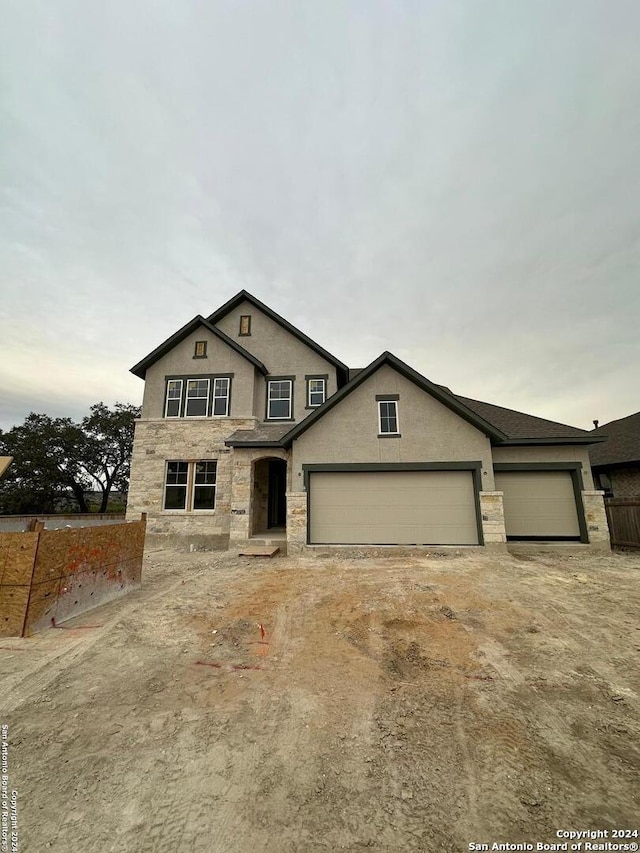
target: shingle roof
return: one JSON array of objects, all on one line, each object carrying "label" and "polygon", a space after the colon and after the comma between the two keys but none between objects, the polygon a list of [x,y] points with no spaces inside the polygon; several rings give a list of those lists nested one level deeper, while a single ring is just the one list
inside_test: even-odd
[{"label": "shingle roof", "polygon": [[579,438],[586,440],[594,434],[584,430],[485,402],[476,400],[458,395],[453,395],[472,410],[506,434],[510,440],[539,439],[566,439]]},{"label": "shingle roof", "polygon": [[258,424],[255,429],[245,430],[247,429],[236,430],[230,437],[226,439],[225,444],[229,446],[280,446],[280,440],[291,428],[291,422],[286,423],[270,424]]},{"label": "shingle roof", "polygon": [[630,462],[640,462],[640,411],[624,418],[608,423],[591,432],[592,436],[604,435],[608,438],[601,444],[596,445],[589,451],[592,465],[597,466],[622,464]]}]

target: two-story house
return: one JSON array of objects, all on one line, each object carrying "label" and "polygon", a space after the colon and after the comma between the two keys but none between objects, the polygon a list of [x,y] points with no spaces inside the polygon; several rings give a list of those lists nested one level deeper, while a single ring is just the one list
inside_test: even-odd
[{"label": "two-story house", "polygon": [[249,293],[242,291],[205,319],[199,315],[131,369],[145,382],[142,416],[136,427],[127,516],[148,513],[148,536],[186,548],[246,546],[252,538],[282,538],[290,553],[312,545],[504,545],[509,540],[574,541],[606,548],[609,539],[601,491],[594,490],[588,452],[593,433],[453,394],[448,388],[433,383],[387,351],[361,371],[350,368]]}]

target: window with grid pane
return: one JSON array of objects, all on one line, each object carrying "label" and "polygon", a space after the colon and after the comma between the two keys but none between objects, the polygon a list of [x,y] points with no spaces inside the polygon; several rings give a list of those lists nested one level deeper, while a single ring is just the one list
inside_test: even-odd
[{"label": "window with grid pane", "polygon": [[229,415],[230,389],[230,378],[216,378],[214,382],[213,411],[213,416],[225,416]]},{"label": "window with grid pane", "polygon": [[320,406],[325,400],[325,379],[310,379],[308,382],[308,406],[313,407]]},{"label": "window with grid pane", "polygon": [[292,415],[292,380],[273,380],[268,382],[268,402],[267,417],[270,419],[289,419]]},{"label": "window with grid pane", "polygon": [[398,426],[397,405],[397,401],[379,401],[379,420],[380,434],[394,434],[398,433]]},{"label": "window with grid pane", "polygon": [[167,383],[167,387],[165,411],[165,417],[179,417],[181,408],[182,390],[183,385],[182,380],[169,380]]},{"label": "window with grid pane", "polygon": [[187,387],[185,416],[190,417],[207,416],[209,392],[209,379],[189,379],[187,382]]},{"label": "window with grid pane", "polygon": [[171,510],[186,509],[186,501],[188,477],[188,462],[168,461],[167,465],[165,481],[164,509]]},{"label": "window with grid pane", "polygon": [[217,465],[216,461],[199,461],[194,463],[193,510],[213,510],[215,507],[216,483],[216,473]]}]

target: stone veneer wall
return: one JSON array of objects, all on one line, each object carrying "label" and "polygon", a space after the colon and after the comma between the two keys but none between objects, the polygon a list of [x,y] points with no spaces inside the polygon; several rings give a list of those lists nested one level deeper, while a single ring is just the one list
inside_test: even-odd
[{"label": "stone veneer wall", "polygon": [[605,492],[597,490],[583,490],[582,495],[588,533],[589,543],[598,548],[610,549],[610,539],[609,530],[603,496]]},{"label": "stone veneer wall", "polygon": [[[226,548],[229,542],[232,495],[232,482],[233,450],[224,445],[224,440],[237,429],[253,429],[256,423],[255,418],[235,419],[151,419],[138,421],[136,425],[127,511],[127,519],[137,519],[142,512],[147,513],[147,545],[170,541],[172,545],[188,549],[213,548]],[[199,460],[217,460],[216,506],[214,511],[163,511],[163,503],[166,460],[194,461]]]},{"label": "stone veneer wall", "polygon": [[286,496],[287,508],[287,553],[289,556],[301,553],[305,550],[307,541],[307,492],[287,492]]},{"label": "stone veneer wall", "polygon": [[506,545],[506,534],[503,503],[503,491],[480,491],[480,505],[484,542],[486,546]]}]

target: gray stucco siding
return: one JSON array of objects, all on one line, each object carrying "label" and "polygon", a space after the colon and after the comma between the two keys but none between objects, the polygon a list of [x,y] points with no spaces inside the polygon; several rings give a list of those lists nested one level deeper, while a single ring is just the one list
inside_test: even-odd
[{"label": "gray stucco siding", "polygon": [[[303,489],[302,465],[318,463],[439,462],[482,461],[482,490],[493,490],[492,450],[489,440],[484,434],[390,367],[385,365],[328,412],[294,442],[292,453],[292,490]],[[400,437],[378,438],[378,406],[376,395],[397,394]]]},{"label": "gray stucco siding", "polygon": [[582,464],[583,490],[594,490],[593,480],[589,458],[588,447],[584,446],[558,445],[539,445],[535,446],[523,446],[501,447],[497,446],[493,448],[493,463],[548,463],[578,462]]},{"label": "gray stucco siding", "polygon": [[[306,375],[328,375],[326,396],[332,395],[337,389],[337,380],[335,367],[251,304],[244,302],[215,324],[217,327],[262,362],[267,368],[271,376],[295,376],[293,418],[297,421],[304,419],[312,410],[306,408]],[[266,410],[266,390],[268,377],[258,376],[254,403],[256,416],[261,420],[265,418]],[[239,335],[240,315],[251,315],[251,333],[248,337]]]},{"label": "gray stucco siding", "polygon": [[[257,370],[251,363],[206,329],[200,328],[177,345],[148,369],[146,375],[142,414],[143,418],[160,418],[164,416],[166,376],[186,376],[196,378],[201,375],[220,374],[233,374],[231,385],[231,417],[252,417],[254,412],[254,388]],[[193,358],[195,341],[207,341],[207,358]]]}]

